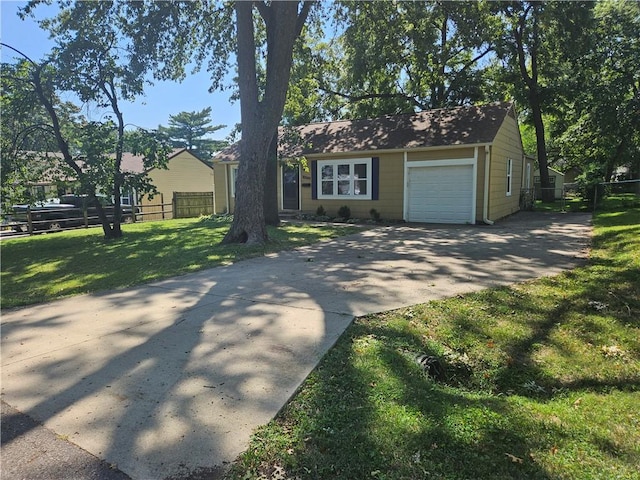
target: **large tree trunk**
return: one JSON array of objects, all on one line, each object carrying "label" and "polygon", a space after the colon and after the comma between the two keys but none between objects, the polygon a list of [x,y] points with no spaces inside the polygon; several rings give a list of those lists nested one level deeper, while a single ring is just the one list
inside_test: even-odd
[{"label": "large tree trunk", "polygon": [[[540,95],[539,96],[538,52],[539,40],[538,12],[539,5],[530,2],[523,10],[514,33],[519,70],[526,89],[536,134],[537,158],[540,171],[540,177],[542,200],[549,203],[555,199],[555,191],[551,187],[548,169],[548,160],[545,139],[545,134]],[[531,44],[525,47],[525,31],[527,24],[527,17],[531,13],[532,33]],[[528,56],[530,61],[531,74],[527,63]]]},{"label": "large tree trunk", "polygon": [[536,136],[536,143],[538,164],[540,171],[540,177],[542,200],[545,202],[552,202],[555,198],[555,190],[551,186],[550,178],[548,168],[548,159],[545,140],[545,132],[540,101],[537,94],[537,90],[535,89],[529,92],[530,105],[532,112]]},{"label": "large tree trunk", "polygon": [[[243,119],[243,138],[240,144],[240,151],[241,159],[239,163],[236,190],[234,220],[230,229],[223,240],[223,243],[234,243],[263,244],[268,241],[268,237],[263,207],[266,172],[266,154],[269,143],[259,136],[261,121],[247,122]],[[256,134],[252,137],[244,133],[252,131]]]},{"label": "large tree trunk", "polygon": [[[266,174],[270,144],[277,131],[284,107],[291,69],[293,45],[303,26],[311,3],[305,2],[299,14],[297,2],[236,2],[238,80],[241,108],[242,136],[240,143],[240,158],[238,172],[234,220],[222,243],[265,244],[268,240],[264,210]],[[253,10],[254,4],[265,22],[267,38],[266,80],[263,93],[259,90],[256,63],[256,47],[254,33]]]},{"label": "large tree trunk", "polygon": [[272,226],[277,226],[280,224],[278,199],[277,193],[278,175],[277,147],[278,143],[277,132],[272,139],[269,148],[266,171],[265,195],[264,204],[264,215],[266,224]]}]

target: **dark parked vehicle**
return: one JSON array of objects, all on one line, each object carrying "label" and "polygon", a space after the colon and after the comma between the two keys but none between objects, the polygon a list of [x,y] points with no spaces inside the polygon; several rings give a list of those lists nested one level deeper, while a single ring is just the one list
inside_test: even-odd
[{"label": "dark parked vehicle", "polygon": [[[47,230],[54,231],[66,228],[94,225],[100,224],[95,201],[84,195],[64,195],[59,198],[59,203],[55,201],[43,202],[33,205],[14,205],[11,218],[15,230],[25,232],[30,231],[43,231]],[[124,204],[121,208],[121,223],[133,223],[135,213],[131,206]],[[109,220],[113,221],[114,206],[106,197],[98,197]]]}]

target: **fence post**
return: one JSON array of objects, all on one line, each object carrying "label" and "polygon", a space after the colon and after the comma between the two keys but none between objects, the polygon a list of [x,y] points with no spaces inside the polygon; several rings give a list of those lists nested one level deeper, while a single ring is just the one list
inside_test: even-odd
[{"label": "fence post", "polygon": [[28,231],[29,235],[32,235],[34,230],[33,225],[32,215],[30,206],[27,206],[27,223]]},{"label": "fence post", "polygon": [[173,217],[174,219],[178,218],[177,211],[177,202],[176,193],[174,190],[173,194],[172,205]]},{"label": "fence post", "polygon": [[161,208],[161,212],[162,220],[165,220],[165,209],[164,198],[163,193],[160,193]]}]

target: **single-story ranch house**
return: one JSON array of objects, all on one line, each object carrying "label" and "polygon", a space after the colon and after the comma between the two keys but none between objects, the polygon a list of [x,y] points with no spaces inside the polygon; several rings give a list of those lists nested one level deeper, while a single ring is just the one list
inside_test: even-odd
[{"label": "single-story ranch house", "polygon": [[[122,192],[121,201],[123,205],[139,206],[145,220],[169,219],[174,217],[174,207],[173,202],[175,194],[185,196],[191,194],[198,197],[198,206],[191,216],[213,213],[214,191],[214,172],[212,166],[199,158],[186,148],[175,148],[168,156],[167,168],[153,168],[147,171],[151,182],[156,188],[158,192],[151,200],[147,195],[143,196],[134,191]],[[63,162],[60,153],[45,153],[39,155],[42,162],[50,162],[51,168],[45,169],[41,180],[30,185],[34,195],[43,199],[53,198],[68,193],[72,193],[77,179],[72,177],[60,178],[57,165]],[[121,168],[122,172],[144,173],[143,157],[125,152],[123,155]],[[206,208],[199,206],[207,204]]]},{"label": "single-story ranch house", "polygon": [[[307,168],[281,165],[277,186],[281,210],[315,213],[320,205],[330,215],[335,216],[340,206],[347,205],[353,217],[368,218],[373,208],[385,219],[413,222],[473,224],[479,222],[490,223],[520,210],[521,191],[532,188],[533,160],[525,157],[513,103],[498,102],[480,106],[469,106],[363,120],[349,120],[309,124],[295,128],[297,140],[294,145],[281,141],[278,147],[278,157],[293,160],[305,158]],[[235,182],[240,149],[236,143],[214,157],[216,213],[232,213],[234,208]],[[285,138],[285,131],[280,129],[280,138]]]},{"label": "single-story ranch house", "polygon": [[[172,151],[168,158],[167,168],[153,168],[147,171],[152,183],[156,188],[158,192],[152,199],[145,195],[138,199],[133,193],[130,200],[142,208],[145,220],[155,220],[163,218],[168,219],[173,218],[173,198],[175,193],[197,193],[210,198],[210,203],[213,204],[214,181],[214,174],[213,167],[185,148],[179,148]],[[121,170],[139,173],[143,173],[143,157],[124,152]],[[164,204],[167,211],[164,216],[160,213],[153,214],[153,212],[162,212],[161,204]],[[212,213],[212,211],[204,211],[200,213]]]}]

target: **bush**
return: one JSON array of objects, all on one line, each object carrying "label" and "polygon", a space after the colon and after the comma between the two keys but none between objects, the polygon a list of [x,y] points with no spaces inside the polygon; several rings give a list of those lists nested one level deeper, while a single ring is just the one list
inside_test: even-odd
[{"label": "bush", "polygon": [[321,216],[326,216],[326,212],[323,206],[321,204],[316,210],[316,216],[323,217]]},{"label": "bush", "polygon": [[594,207],[594,202],[601,202],[608,193],[606,186],[602,185],[604,174],[603,176],[602,167],[596,166],[590,166],[580,175],[576,179],[577,192],[583,199],[587,200],[590,205]]},{"label": "bush", "polygon": [[374,208],[372,208],[369,213],[370,213],[372,219],[377,223],[381,222],[381,216],[379,212]]},{"label": "bush", "polygon": [[344,205],[339,208],[338,213],[338,217],[340,217],[344,219],[344,220],[348,220],[351,216],[351,212],[349,207],[346,205]]}]

